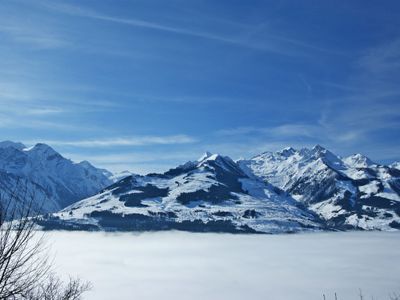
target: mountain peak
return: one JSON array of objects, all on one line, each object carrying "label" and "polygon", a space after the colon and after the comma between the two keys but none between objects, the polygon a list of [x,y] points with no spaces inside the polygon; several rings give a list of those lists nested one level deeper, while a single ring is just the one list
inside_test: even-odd
[{"label": "mountain peak", "polygon": [[219,154],[212,154],[206,158],[199,162],[198,161],[197,167],[209,167],[213,168],[217,167],[229,172],[233,172],[233,173],[242,175],[244,174],[237,163],[236,163],[228,156],[223,156]]},{"label": "mountain peak", "polygon": [[198,162],[200,162],[209,158],[213,155],[211,152],[206,151],[198,160]]},{"label": "mountain peak", "polygon": [[23,144],[19,142],[15,142],[7,140],[5,141],[0,142],[0,148],[7,148],[9,147],[14,148],[18,150],[22,150],[26,148],[27,147]]},{"label": "mountain peak", "polygon": [[86,160],[84,160],[78,163],[78,164],[85,168],[94,168],[94,167],[91,163]]},{"label": "mountain peak", "polygon": [[[87,162],[81,164],[77,164],[63,157],[51,147],[43,143],[39,143],[27,149],[20,143],[4,142],[0,145],[5,148],[1,149],[0,166],[1,171],[6,177],[0,178],[0,185],[3,186],[5,191],[10,191],[19,190],[26,187],[26,192],[33,196],[37,196],[37,199],[33,199],[38,206],[39,212],[45,212],[54,211],[66,206],[76,201],[94,194],[102,189],[112,183],[105,172],[105,170],[95,168]],[[15,148],[25,148],[21,151]]]},{"label": "mountain peak", "polygon": [[322,146],[318,144],[317,144],[311,149],[315,152],[325,152],[328,150]]},{"label": "mountain peak", "polygon": [[369,166],[374,164],[375,163],[366,156],[359,153],[356,154],[354,154],[343,159],[344,162],[349,166],[357,168],[365,168]]},{"label": "mountain peak", "polygon": [[312,157],[320,159],[324,162],[323,163],[332,168],[339,170],[343,168],[343,161],[336,155],[330,151],[318,144],[311,149],[311,153]]},{"label": "mountain peak", "polygon": [[318,144],[317,143],[310,151],[311,155],[313,155],[317,157],[325,157],[325,158],[337,160],[338,158],[337,156],[330,151],[324,147]]},{"label": "mountain peak", "polygon": [[38,157],[36,158],[41,159],[45,158],[48,160],[52,160],[56,158],[63,158],[60,154],[51,147],[46,144],[42,143],[38,143],[34,146],[23,150],[29,155],[33,157]]},{"label": "mountain peak", "polygon": [[277,152],[279,153],[279,154],[283,156],[288,157],[294,154],[297,151],[293,148],[291,147],[287,147]]},{"label": "mountain peak", "polygon": [[201,160],[199,160],[200,163],[204,162],[213,161],[232,161],[232,159],[231,158],[227,156],[223,156],[219,154],[214,154],[207,152],[204,154]]},{"label": "mountain peak", "polygon": [[29,149],[30,152],[34,152],[51,155],[52,154],[59,154],[53,148],[46,144],[42,143],[37,143],[37,144]]}]

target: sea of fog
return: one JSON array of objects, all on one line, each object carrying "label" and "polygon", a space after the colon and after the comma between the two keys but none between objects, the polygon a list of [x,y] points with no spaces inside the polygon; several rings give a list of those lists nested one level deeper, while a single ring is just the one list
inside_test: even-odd
[{"label": "sea of fog", "polygon": [[259,299],[274,300],[302,300],[323,299],[322,295],[326,293],[326,300],[333,299],[336,291],[339,300],[361,299],[358,295],[360,288],[367,299],[388,299],[391,292],[400,292],[400,233],[366,232],[296,234],[286,235],[242,235],[220,234],[200,234],[177,232],[144,233],[138,234],[124,233],[52,232],[47,235],[55,261],[56,271],[61,274],[77,276],[92,282],[93,290],[86,294],[85,299],[126,299],[225,300]]}]

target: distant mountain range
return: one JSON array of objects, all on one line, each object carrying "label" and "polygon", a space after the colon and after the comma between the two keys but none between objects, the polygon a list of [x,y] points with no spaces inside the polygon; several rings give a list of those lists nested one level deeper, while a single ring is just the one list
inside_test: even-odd
[{"label": "distant mountain range", "polygon": [[84,198],[94,195],[104,188],[113,183],[112,179],[113,174],[103,169],[96,168],[86,161],[75,163],[65,158],[49,146],[44,144],[37,144],[29,149],[25,145],[8,141],[0,142],[0,204],[5,205],[11,200],[16,205],[21,205],[16,201],[28,203],[32,202],[33,209],[40,213],[55,212]]},{"label": "distant mountain range", "polygon": [[321,146],[315,146],[314,148],[297,150],[290,147],[276,153],[268,152],[263,153],[251,159],[238,162],[241,167],[249,176],[253,175],[272,184],[288,193],[297,201],[303,204],[311,211],[317,214],[325,223],[327,227],[337,229],[374,229],[387,230],[400,227],[400,170],[397,164],[385,166],[374,163],[368,158],[360,154],[356,154],[345,158],[341,158]]},{"label": "distant mountain range", "polygon": [[54,214],[42,218],[40,224],[46,228],[101,230],[167,230],[171,229],[204,232],[208,231],[221,232],[272,233],[324,230],[348,230],[352,229],[375,230],[393,230],[400,229],[400,169],[398,164],[387,166],[377,164],[359,153],[343,159],[319,145],[310,149],[306,148],[298,150],[289,148],[276,152],[265,152],[248,160],[233,161],[230,157],[207,153],[197,161],[191,161],[161,174],[130,175],[101,190],[98,194],[73,204]]}]

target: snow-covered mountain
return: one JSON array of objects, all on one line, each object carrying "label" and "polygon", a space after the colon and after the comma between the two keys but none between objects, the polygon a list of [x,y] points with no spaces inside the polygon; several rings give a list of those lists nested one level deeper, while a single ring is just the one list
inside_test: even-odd
[{"label": "snow-covered mountain", "polygon": [[36,208],[43,212],[53,212],[63,208],[79,200],[95,194],[112,183],[110,178],[112,174],[105,170],[96,168],[86,161],[75,163],[67,159],[62,156],[49,146],[44,144],[37,144],[30,148],[26,148],[23,144],[6,141],[0,143],[0,185],[1,199],[3,203],[9,200],[13,193],[17,193],[18,198],[34,199]]},{"label": "snow-covered mountain", "polygon": [[247,174],[232,160],[228,157],[207,153],[197,161],[187,163],[162,174],[149,174],[145,176],[133,175],[121,180],[105,189],[99,194],[71,205],[60,212],[44,220],[41,224],[48,228],[68,228],[135,230],[158,230],[173,229],[195,231],[254,232],[291,232],[303,230],[318,230],[324,227],[317,216],[309,211],[301,204],[285,193],[251,174]]},{"label": "snow-covered mountain", "polygon": [[289,193],[292,197],[320,216],[330,227],[340,229],[350,228],[371,229],[387,229],[400,228],[400,170],[392,166],[385,166],[374,163],[368,158],[360,154],[356,154],[342,159],[321,146],[315,146],[314,148],[297,150],[289,148],[276,152],[266,152],[247,160],[242,160],[238,162],[242,169],[248,174],[253,174],[258,177]]},{"label": "snow-covered mountain", "polygon": [[269,233],[311,230],[341,230],[354,229],[377,230],[391,230],[400,229],[400,171],[397,165],[386,166],[378,164],[360,154],[342,158],[319,145],[310,149],[306,148],[300,149],[286,148],[277,152],[265,152],[250,159],[235,162],[228,157],[207,153],[197,161],[192,161],[161,174],[131,175],[102,190],[99,194],[70,205],[61,211],[43,219],[41,224],[47,228],[125,230],[159,230],[174,229],[194,231],[257,232]]}]

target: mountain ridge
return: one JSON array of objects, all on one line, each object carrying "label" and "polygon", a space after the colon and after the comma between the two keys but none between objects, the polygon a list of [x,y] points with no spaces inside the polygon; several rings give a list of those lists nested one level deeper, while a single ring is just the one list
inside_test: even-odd
[{"label": "mountain ridge", "polygon": [[243,168],[289,193],[293,198],[307,205],[309,209],[315,212],[334,227],[345,227],[363,229],[389,229],[399,227],[399,208],[400,200],[398,187],[400,182],[399,178],[400,174],[394,168],[373,163],[369,158],[360,154],[356,154],[343,159],[320,146],[309,149],[293,150],[289,156],[282,156],[280,152],[272,153],[264,153],[249,160],[243,160],[239,162]]},{"label": "mountain ridge", "polygon": [[[397,168],[377,164],[365,156],[357,153],[343,159],[318,144],[312,148],[295,149],[290,147],[276,152],[264,152],[248,160],[233,161],[230,157],[206,152],[198,161],[191,161],[160,174],[136,175],[123,179],[102,191],[102,194],[83,200],[54,215],[53,224],[62,224],[68,227],[79,227],[80,223],[95,229],[108,230],[138,230],[160,230],[173,229],[197,231],[259,232],[264,233],[294,232],[308,230],[347,230],[351,229],[372,230],[394,230],[400,228],[400,172]],[[124,227],[123,218],[130,218],[128,227]]]},{"label": "mountain ridge", "polygon": [[219,155],[207,155],[196,161],[191,161],[160,174],[136,175],[127,177],[108,187],[99,194],[74,204],[55,214],[47,220],[43,221],[42,225],[58,228],[101,228],[107,230],[162,230],[173,229],[193,231],[207,231],[249,233],[269,232],[267,233],[291,232],[322,229],[323,225],[316,215],[304,208],[290,197],[267,183],[258,180],[245,174],[238,164],[228,157]]},{"label": "mountain ridge", "polygon": [[[114,175],[106,170],[94,167],[87,161],[76,163],[66,159],[49,146],[41,143],[27,149],[22,143],[0,142],[0,186],[10,188],[21,178],[28,179],[27,185],[45,199],[48,206],[44,211],[53,213],[42,218],[41,225],[47,228],[106,230],[162,230],[173,229],[193,231],[214,231],[248,233],[272,233],[323,230],[400,230],[400,173],[399,164],[385,165],[377,164],[367,157],[359,153],[344,157],[340,157],[320,145],[298,149],[288,147],[276,152],[267,151],[248,159],[233,160],[227,156],[207,152],[197,160],[184,163],[163,173],[140,175],[127,171]],[[54,197],[54,189],[43,183],[47,178],[65,191],[73,190],[86,195],[79,199]]]},{"label": "mountain ridge", "polygon": [[38,143],[31,147],[27,148],[24,144],[8,141],[0,142],[0,171],[2,175],[0,181],[2,196],[2,202],[6,202],[11,197],[16,196],[12,193],[17,193],[17,197],[26,201],[31,201],[24,198],[34,198],[35,206],[35,210],[42,213],[55,212],[79,200],[95,194],[113,182],[107,177],[113,174],[103,169],[96,168],[88,162],[75,163],[70,160],[65,158],[51,147],[43,143]]}]

